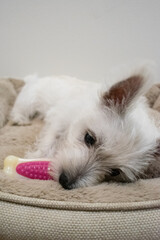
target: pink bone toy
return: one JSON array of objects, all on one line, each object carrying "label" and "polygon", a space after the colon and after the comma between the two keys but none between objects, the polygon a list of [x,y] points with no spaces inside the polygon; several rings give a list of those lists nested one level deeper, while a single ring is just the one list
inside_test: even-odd
[{"label": "pink bone toy", "polygon": [[53,178],[49,173],[50,169],[49,167],[50,159],[25,159],[19,158],[15,156],[9,156],[5,158],[4,162],[4,166],[3,170],[6,174],[11,175],[18,173],[18,174],[31,179],[48,180],[53,180]]}]

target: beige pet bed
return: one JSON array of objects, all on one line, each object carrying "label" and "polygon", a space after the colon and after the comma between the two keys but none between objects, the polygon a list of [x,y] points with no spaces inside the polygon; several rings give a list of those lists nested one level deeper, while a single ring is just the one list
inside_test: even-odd
[{"label": "beige pet bed", "polygon": [[[139,240],[160,239],[160,177],[160,163],[156,162],[146,172],[148,179],[141,179],[134,183],[127,184],[113,183],[103,183],[97,186],[77,189],[69,191],[62,189],[60,185],[53,181],[42,181],[8,177],[2,172],[3,164],[3,159],[8,155],[12,154],[23,157],[25,153],[34,142],[43,124],[38,120],[34,120],[30,126],[12,126],[7,120],[10,109],[19,90],[23,84],[22,81],[11,79],[2,79],[0,82],[0,125],[2,128],[0,130],[0,187],[0,240],[31,240],[76,239],[84,239],[133,240]],[[147,95],[151,107],[156,110],[151,110],[151,114],[159,125],[160,114],[158,112],[160,108],[160,89],[158,85],[153,87]]]}]

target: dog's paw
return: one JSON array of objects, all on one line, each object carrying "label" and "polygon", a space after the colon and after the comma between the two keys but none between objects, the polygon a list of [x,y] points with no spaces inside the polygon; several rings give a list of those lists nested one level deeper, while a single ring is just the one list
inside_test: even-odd
[{"label": "dog's paw", "polygon": [[24,126],[31,125],[31,121],[27,118],[21,115],[13,115],[15,116],[11,115],[9,119],[9,120],[8,124],[11,125],[17,126],[15,125],[20,126]]}]

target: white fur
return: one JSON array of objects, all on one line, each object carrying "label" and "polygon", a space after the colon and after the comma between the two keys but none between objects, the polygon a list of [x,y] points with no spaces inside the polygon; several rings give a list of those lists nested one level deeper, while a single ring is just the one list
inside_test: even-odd
[{"label": "white fur", "polygon": [[[48,77],[40,79],[36,76],[30,76],[25,79],[26,83],[19,95],[14,106],[11,114],[11,118],[14,123],[20,124],[28,124],[33,116],[37,113],[45,120],[45,125],[36,144],[36,149],[27,156],[33,157],[48,157],[53,159],[51,166],[51,172],[58,181],[63,171],[67,177],[70,184],[69,188],[92,185],[96,184],[106,179],[125,180],[135,180],[146,169],[148,165],[154,158],[152,155],[156,148],[157,140],[160,136],[160,132],[148,116],[148,108],[145,98],[141,96],[146,92],[149,87],[149,82],[152,82],[152,78],[147,68],[143,66],[138,69],[123,75],[126,77],[112,77],[112,82],[116,82],[122,80],[135,74],[139,74],[145,79],[145,83],[126,111],[125,116],[119,115],[116,111],[105,106],[102,102],[102,95],[114,84],[102,85],[99,83],[94,83],[82,81],[71,77],[62,76],[58,77]],[[84,141],[84,137],[87,131],[92,131],[96,135],[97,143],[97,147],[87,147]],[[121,170],[120,176],[114,177],[110,177],[111,169],[115,168]]]}]

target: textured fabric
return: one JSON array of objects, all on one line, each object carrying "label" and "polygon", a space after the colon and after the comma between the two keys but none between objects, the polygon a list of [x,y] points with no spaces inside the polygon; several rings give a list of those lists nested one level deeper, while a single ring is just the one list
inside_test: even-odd
[{"label": "textured fabric", "polygon": [[147,201],[139,202],[128,202],[118,203],[120,202],[114,203],[98,203],[100,202],[95,203],[91,203],[73,202],[49,200],[24,197],[16,195],[0,192],[0,201],[20,204],[25,205],[41,207],[46,208],[63,210],[84,211],[119,211],[124,210],[122,211],[131,210],[132,210],[155,209],[160,208],[160,199],[158,200]]},{"label": "textured fabric", "polygon": [[22,82],[24,81],[13,79],[0,79],[0,128],[4,126],[8,119],[8,115],[11,108],[16,98],[17,94],[20,90],[24,83]]},{"label": "textured fabric", "polygon": [[78,240],[82,239],[87,240],[93,239],[120,240],[159,240],[160,236],[160,208],[152,208],[130,211],[124,208],[123,210],[98,210],[96,205],[95,207],[93,203],[93,209],[86,211],[78,209],[70,210],[65,210],[55,209],[52,207],[45,208],[45,203],[42,208],[35,206],[23,205],[4,201],[0,203],[0,216],[4,216],[0,218],[0,240],[26,240],[30,239],[35,240],[39,240],[43,239],[50,240],[59,239],[63,240],[69,239],[74,240]]}]

